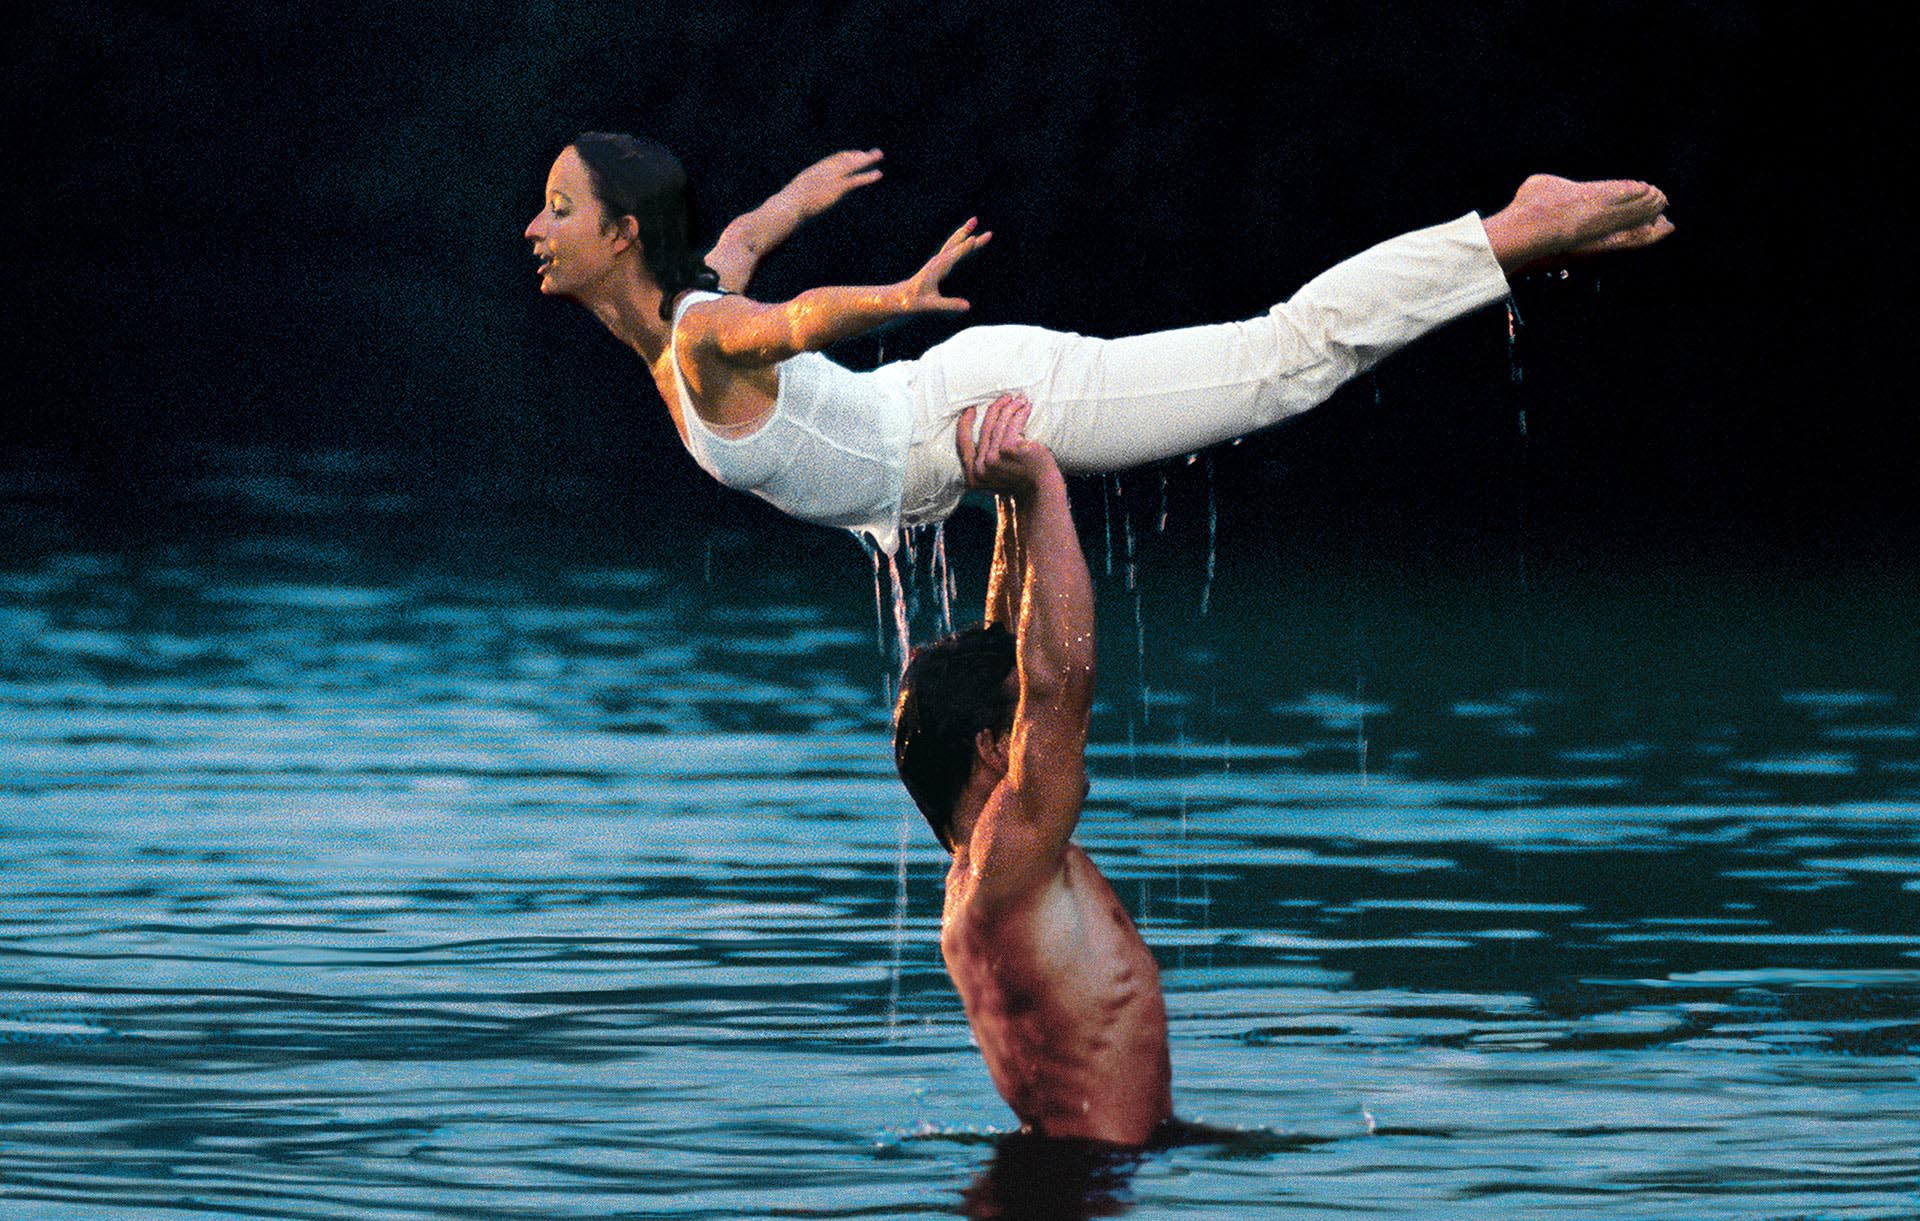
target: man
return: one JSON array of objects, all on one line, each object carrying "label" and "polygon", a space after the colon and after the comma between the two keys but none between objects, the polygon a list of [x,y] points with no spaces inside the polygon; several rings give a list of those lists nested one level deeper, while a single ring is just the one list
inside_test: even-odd
[{"label": "man", "polygon": [[[1071,836],[1086,796],[1085,749],[1094,677],[1093,593],[1058,467],[1048,449],[1024,435],[1030,404],[1007,395],[985,409],[976,440],[972,407],[959,420],[956,441],[965,484],[998,494],[998,530],[984,627],[955,634],[914,652],[895,714],[895,755],[902,780],[953,860],[946,882],[941,948],[995,1085],[1026,1127],[1037,1134],[1141,1146],[1171,1117],[1166,1017],[1156,964],[1112,889]],[[1634,182],[1582,183],[1536,175],[1525,182],[1512,205],[1483,222],[1485,245],[1502,276],[1544,262],[1651,245],[1673,232],[1659,190]]]},{"label": "man", "polygon": [[1086,796],[1085,750],[1094,681],[1094,599],[1090,575],[1070,514],[1064,480],[1049,450],[1023,436],[1029,404],[1008,396],[987,407],[974,442],[972,408],[959,421],[958,446],[968,485],[998,494],[998,529],[984,624],[916,650],[904,679],[894,725],[896,761],[904,783],[953,859],[946,882],[941,949],[996,1087],[1029,1131],[1138,1147],[1171,1117],[1167,1019],[1156,963],[1113,890],[1083,850],[1069,842]]}]

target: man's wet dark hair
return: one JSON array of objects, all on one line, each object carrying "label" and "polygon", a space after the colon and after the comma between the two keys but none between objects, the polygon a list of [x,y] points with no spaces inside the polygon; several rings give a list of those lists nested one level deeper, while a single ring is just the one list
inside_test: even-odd
[{"label": "man's wet dark hair", "polygon": [[954,806],[972,771],[976,736],[982,728],[1001,736],[1011,730],[1016,699],[1005,683],[1016,662],[1015,637],[1001,623],[969,627],[914,650],[903,678],[894,718],[894,750],[897,769],[904,784],[944,848],[952,852],[951,824]]},{"label": "man's wet dark hair", "polygon": [[687,177],[683,166],[665,147],[651,140],[619,133],[589,132],[580,134],[571,144],[587,168],[596,196],[612,222],[626,215],[635,217],[644,261],[662,292],[661,316],[670,321],[673,298],[687,288],[718,291],[718,277],[691,248],[694,219]]}]

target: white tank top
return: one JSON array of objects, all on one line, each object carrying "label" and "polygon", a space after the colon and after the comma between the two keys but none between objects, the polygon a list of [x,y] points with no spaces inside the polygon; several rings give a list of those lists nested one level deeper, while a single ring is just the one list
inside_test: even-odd
[{"label": "white tank top", "polygon": [[865,533],[889,553],[896,548],[906,461],[913,430],[914,407],[908,362],[887,365],[870,372],[853,372],[814,352],[801,353],[777,365],[778,388],[773,412],[750,434],[734,439],[715,432],[700,419],[677,356],[678,323],[688,306],[721,296],[711,292],[688,292],[676,307],[668,355],[681,399],[687,448],[698,464],[726,486],[754,494],[786,513],[805,521]]}]

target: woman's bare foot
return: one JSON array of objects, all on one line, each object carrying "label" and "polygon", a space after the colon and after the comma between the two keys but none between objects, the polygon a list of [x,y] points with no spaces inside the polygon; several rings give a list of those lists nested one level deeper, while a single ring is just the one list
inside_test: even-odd
[{"label": "woman's bare foot", "polygon": [[1648,183],[1626,180],[1578,182],[1550,175],[1533,175],[1523,182],[1511,204],[1483,222],[1489,241],[1502,269],[1510,275],[1542,263],[1646,246],[1665,238],[1675,228],[1663,214],[1667,202],[1666,195]]}]

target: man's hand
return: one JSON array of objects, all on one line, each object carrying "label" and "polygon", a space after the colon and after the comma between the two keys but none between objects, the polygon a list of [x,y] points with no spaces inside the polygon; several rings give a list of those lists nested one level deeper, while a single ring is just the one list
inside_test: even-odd
[{"label": "man's hand", "polygon": [[[972,406],[963,411],[956,428],[956,447],[967,486],[1019,497],[1031,491],[1051,472],[1057,475],[1057,467],[1049,449],[1023,435],[1033,405],[1025,396],[1011,392],[1000,397],[987,407],[982,415]],[[976,416],[980,420],[978,441],[974,438]]]},{"label": "man's hand", "polygon": [[1086,794],[1085,751],[1095,672],[1094,603],[1090,574],[1074,527],[1066,484],[1049,449],[1023,434],[1032,406],[1022,395],[1004,394],[980,412],[965,410],[957,424],[956,445],[968,486],[998,492],[998,528],[987,599],[987,618],[1014,631],[1017,697],[1012,728],[1006,740],[1006,769],[983,808],[966,850],[974,882],[970,903],[981,911],[997,911],[1026,901],[1057,876]]},{"label": "man's hand", "polygon": [[824,212],[853,190],[879,180],[883,174],[876,166],[883,156],[880,149],[842,151],[823,158],[799,173],[775,196],[776,200],[791,208],[799,221],[808,220]]}]

